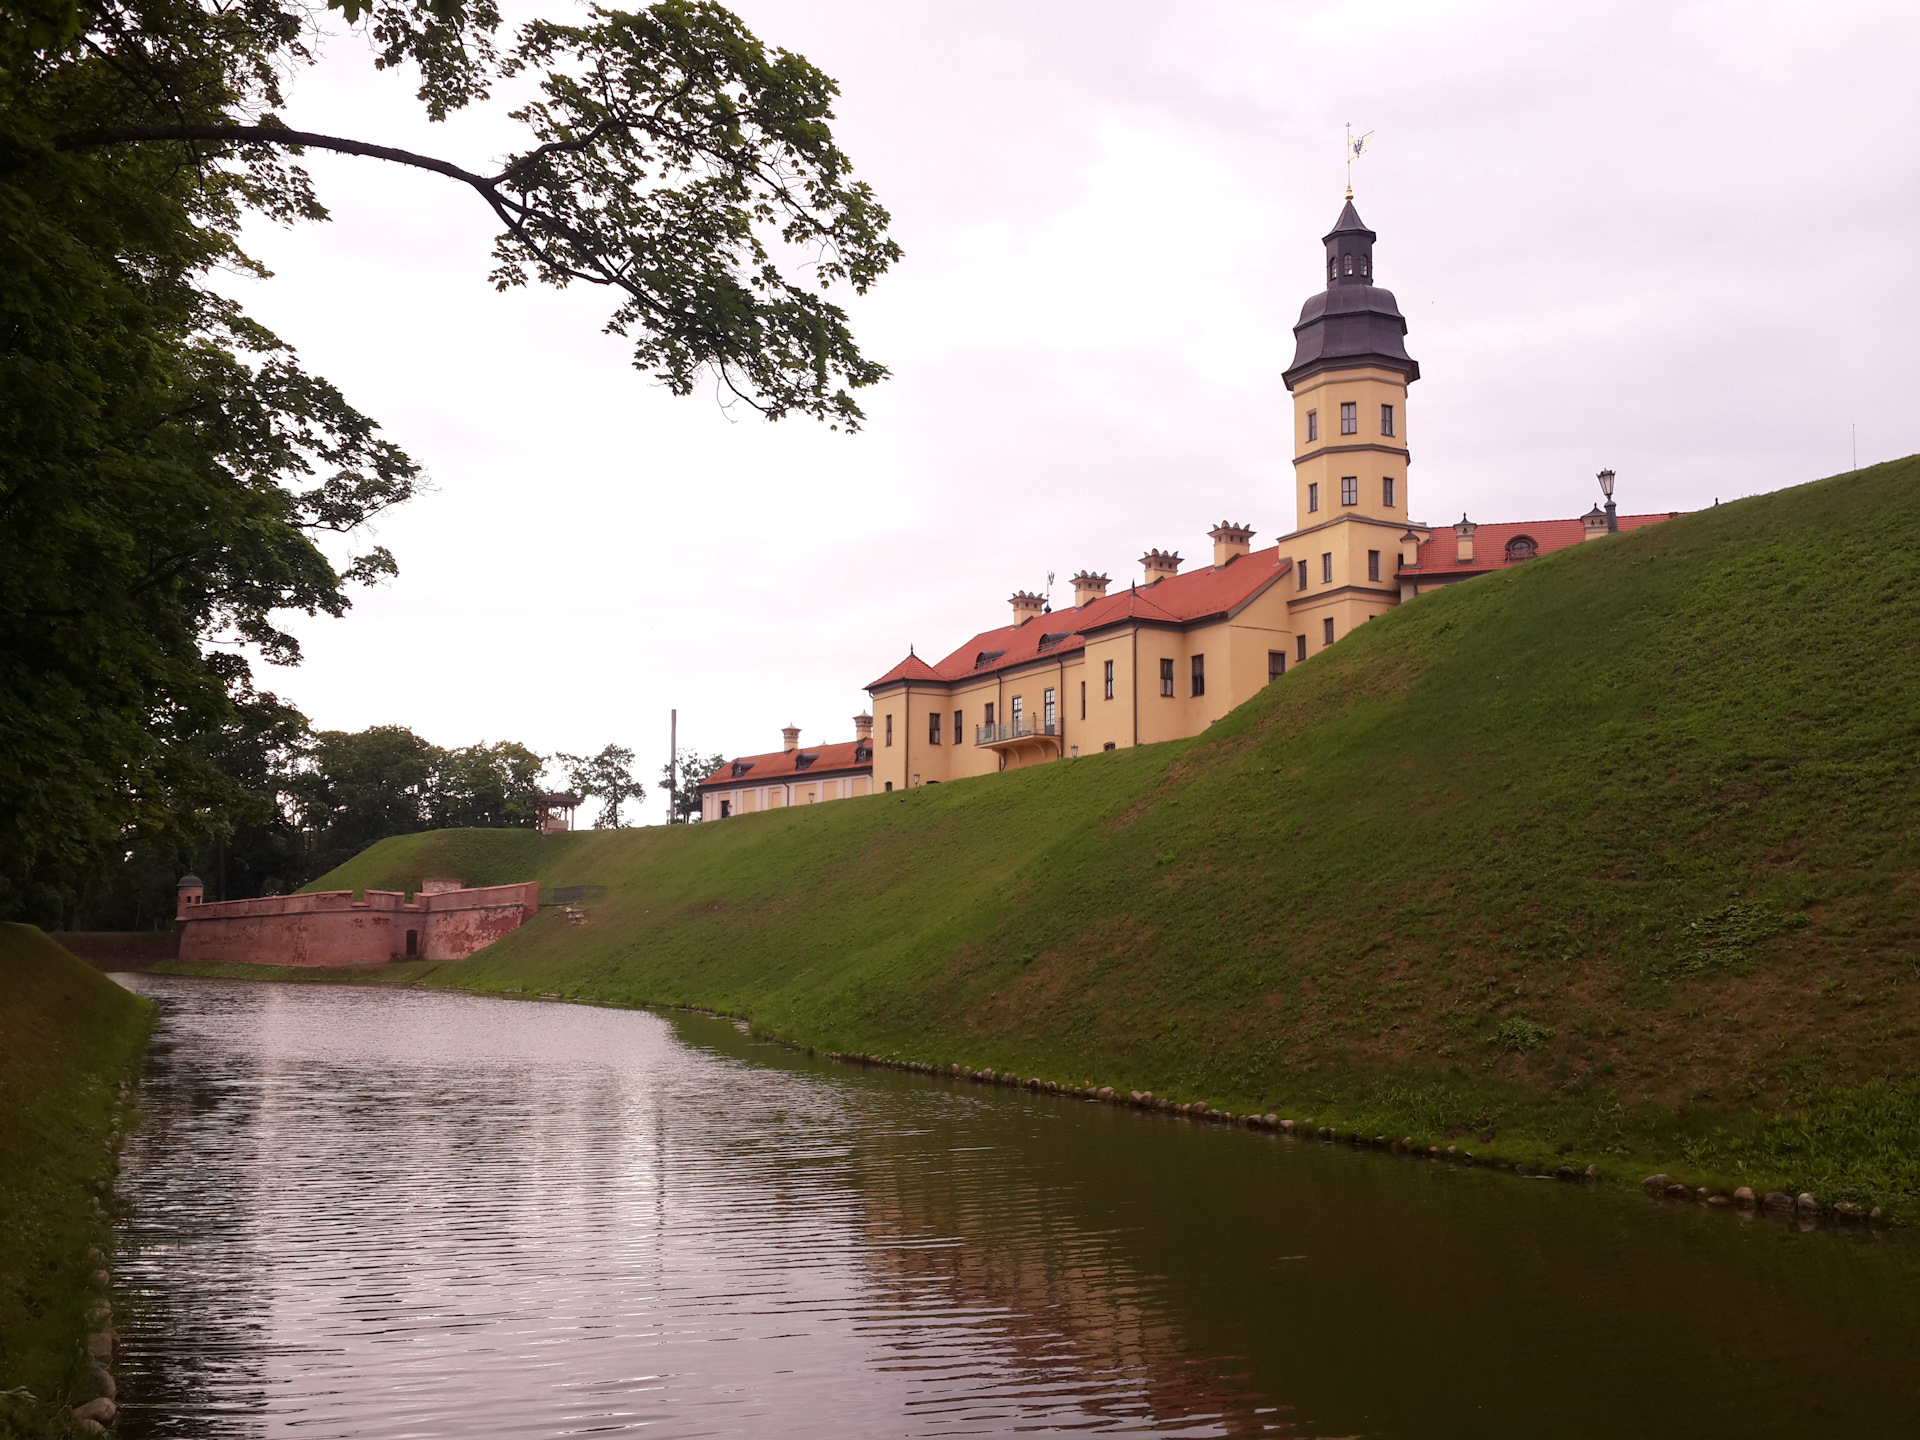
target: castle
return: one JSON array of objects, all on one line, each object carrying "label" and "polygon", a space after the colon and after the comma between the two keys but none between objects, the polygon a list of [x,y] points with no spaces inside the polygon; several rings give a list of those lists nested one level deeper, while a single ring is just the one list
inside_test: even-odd
[{"label": "castle", "polygon": [[[873,714],[856,717],[857,740],[807,753],[789,726],[785,751],[735,759],[702,782],[703,819],[935,783],[1061,758],[1194,735],[1307,658],[1388,609],[1431,590],[1613,532],[1665,521],[1671,514],[1618,516],[1611,498],[1612,472],[1600,474],[1608,505],[1571,520],[1432,526],[1409,519],[1408,388],[1421,374],[1405,347],[1406,323],[1391,292],[1374,284],[1374,233],[1363,224],[1350,195],[1325,245],[1326,288],[1306,301],[1294,330],[1296,354],[1282,378],[1293,400],[1296,528],[1265,549],[1253,549],[1254,530],[1228,521],[1213,527],[1211,565],[1183,572],[1179,553],[1151,548],[1141,557],[1142,577],[1117,591],[1106,574],[1075,574],[1073,608],[1054,612],[1036,593],[1016,592],[1010,623],[981,632],[936,662],[910,654],[867,686]],[[832,773],[834,787],[795,782]]]}]

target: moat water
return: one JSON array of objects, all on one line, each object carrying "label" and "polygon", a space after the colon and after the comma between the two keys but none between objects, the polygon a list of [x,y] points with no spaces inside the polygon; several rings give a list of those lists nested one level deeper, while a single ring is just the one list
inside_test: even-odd
[{"label": "moat water", "polygon": [[1365,1154],[1062,1099],[851,1069],[754,1042],[727,1022],[453,995],[121,976],[162,1007],[137,1129],[124,1161],[116,1277],[123,1437],[538,1437],[629,1431],[665,1436],[897,1437],[1103,1431],[1173,1435],[1859,1437],[1920,1435],[1920,1245],[1652,1204],[1640,1197]]}]

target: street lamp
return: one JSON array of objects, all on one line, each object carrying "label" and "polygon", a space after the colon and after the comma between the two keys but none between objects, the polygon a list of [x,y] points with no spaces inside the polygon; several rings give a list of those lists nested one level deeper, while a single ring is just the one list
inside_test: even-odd
[{"label": "street lamp", "polygon": [[1608,533],[1617,533],[1618,528],[1615,502],[1613,498],[1615,475],[1611,469],[1602,469],[1597,476],[1600,487],[1606,500],[1605,509]]}]

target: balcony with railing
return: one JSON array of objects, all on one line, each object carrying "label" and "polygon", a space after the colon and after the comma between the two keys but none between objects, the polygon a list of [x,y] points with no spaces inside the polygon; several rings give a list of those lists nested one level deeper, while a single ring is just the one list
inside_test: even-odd
[{"label": "balcony with railing", "polygon": [[1006,751],[1030,746],[1042,749],[1050,748],[1056,752],[1060,749],[1060,727],[1057,722],[1019,717],[1009,722],[975,725],[975,745]]}]

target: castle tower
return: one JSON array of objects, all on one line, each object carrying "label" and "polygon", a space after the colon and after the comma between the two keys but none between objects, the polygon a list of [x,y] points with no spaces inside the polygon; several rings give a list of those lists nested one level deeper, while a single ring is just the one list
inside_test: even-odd
[{"label": "castle tower", "polygon": [[1414,559],[1408,517],[1407,387],[1420,376],[1418,364],[1404,350],[1406,324],[1391,293],[1375,285],[1374,240],[1349,198],[1333,230],[1325,236],[1327,288],[1307,300],[1295,328],[1296,354],[1283,377],[1294,403],[1297,529],[1280,542],[1282,554],[1294,560],[1296,587],[1288,610],[1296,632],[1296,658],[1303,659],[1399,602],[1398,570]]},{"label": "castle tower", "polygon": [[1327,287],[1305,303],[1295,333],[1297,354],[1283,377],[1294,403],[1297,527],[1303,530],[1343,515],[1363,516],[1404,527],[1407,521],[1407,386],[1419,377],[1419,366],[1404,350],[1406,323],[1391,292],[1374,285],[1373,232],[1365,227],[1349,198],[1333,230],[1325,238]]}]

